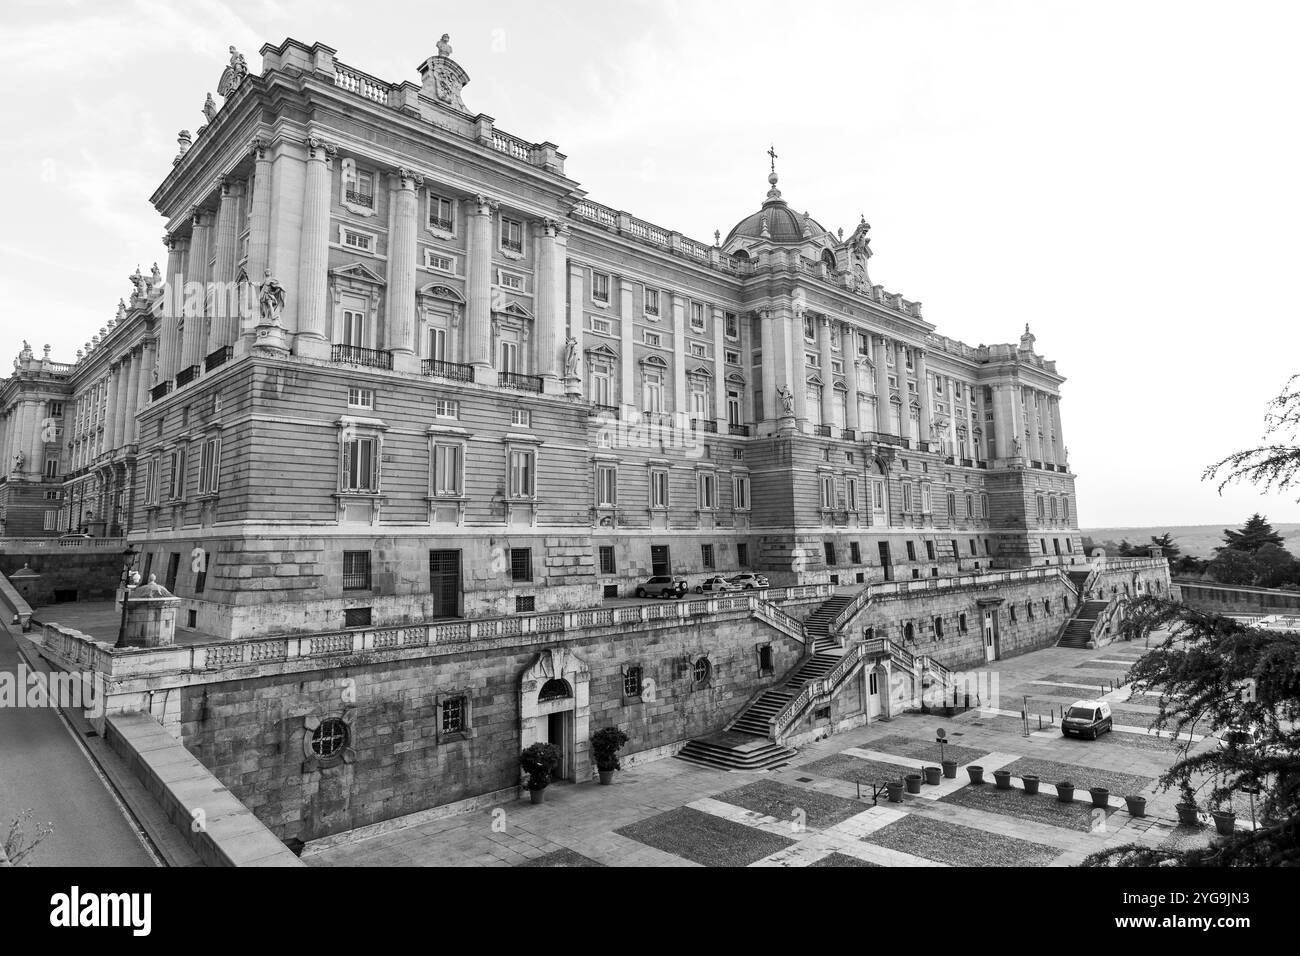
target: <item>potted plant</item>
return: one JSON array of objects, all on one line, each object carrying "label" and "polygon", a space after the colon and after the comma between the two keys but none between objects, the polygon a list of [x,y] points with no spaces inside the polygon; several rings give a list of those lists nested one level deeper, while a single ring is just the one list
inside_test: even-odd
[{"label": "potted plant", "polygon": [[1141,796],[1126,796],[1125,799],[1128,811],[1131,816],[1137,818],[1141,818],[1145,816],[1145,811],[1146,799]]},{"label": "potted plant", "polygon": [[552,780],[552,774],[560,760],[560,751],[554,744],[538,742],[531,745],[521,752],[520,765],[527,777],[525,784],[535,805],[543,802],[545,790]]},{"label": "potted plant", "polygon": [[1217,833],[1221,836],[1232,836],[1235,831],[1236,812],[1230,808],[1219,807],[1211,810]]},{"label": "potted plant", "polygon": [[942,761],[943,777],[950,779],[955,779],[957,775],[958,764],[956,760],[946,759]]},{"label": "potted plant", "polygon": [[904,783],[902,779],[900,779],[886,782],[889,802],[902,802],[904,787]]},{"label": "potted plant", "polygon": [[978,765],[969,765],[967,767],[970,783],[975,785],[984,783],[983,774],[983,767]]},{"label": "potted plant", "polygon": [[1024,788],[1024,792],[1028,795],[1034,795],[1038,793],[1039,789],[1040,778],[1035,774],[1023,774],[1022,779]]},{"label": "potted plant", "polygon": [[1073,803],[1074,786],[1071,781],[1063,781],[1055,784],[1058,796],[1058,801],[1064,803]]},{"label": "potted plant", "polygon": [[1109,809],[1109,789],[1104,787],[1093,787],[1089,789],[1092,805],[1094,808]]},{"label": "potted plant", "polygon": [[924,768],[925,782],[928,785],[939,785],[942,771],[940,767],[928,766]]},{"label": "potted plant", "polygon": [[1190,781],[1184,780],[1180,786],[1180,801],[1176,806],[1180,826],[1196,827],[1199,823],[1199,814],[1195,798],[1195,792],[1190,785]]},{"label": "potted plant", "polygon": [[628,741],[628,735],[617,727],[611,726],[600,729],[590,737],[593,759],[596,764],[600,785],[610,785],[614,772],[622,768],[618,753]]},{"label": "potted plant", "polygon": [[912,773],[905,776],[905,780],[906,792],[912,794],[919,794],[921,791],[921,786],[922,778],[920,774],[916,773]]},{"label": "potted plant", "polygon": [[1001,769],[994,771],[995,784],[997,789],[1002,790],[1006,790],[1011,789],[1011,771]]}]

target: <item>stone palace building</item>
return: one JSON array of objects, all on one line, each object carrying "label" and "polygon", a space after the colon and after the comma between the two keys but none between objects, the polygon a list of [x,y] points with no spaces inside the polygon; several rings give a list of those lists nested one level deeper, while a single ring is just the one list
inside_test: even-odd
[{"label": "stone palace building", "polygon": [[[868,223],[835,232],[786,201],[772,156],[766,191],[727,234],[703,243],[587,198],[555,145],[509,135],[463,102],[469,78],[444,39],[413,80],[383,80],[341,63],[325,44],[265,45],[259,72],[235,52],[196,134],[180,133],[180,150],[151,199],[166,222],[166,266],[131,275],[131,295],[70,366],[24,349],[0,389],[4,535],[123,535],[143,554],[137,569],[171,593],[192,653],[144,676],[115,665],[119,708],[150,710],[283,836],[308,838],[513,787],[518,747],[540,738],[563,742],[565,777],[585,777],[587,730],[618,722],[643,756],[673,753],[689,739],[740,726],[779,749],[818,731],[890,712],[894,670],[913,682],[1054,641],[1086,600],[1166,585],[1163,561],[1099,567],[1082,555],[1055,362],[1040,356],[1028,327],[1011,343],[971,346],[936,332],[920,305],[873,282]],[[743,570],[766,575],[772,588],[651,606],[620,602],[650,575],[679,574],[691,584]],[[267,772],[232,748],[232,739],[297,758]],[[361,685],[347,708],[329,703],[343,676]],[[170,681],[183,691],[163,703],[156,691]]]}]

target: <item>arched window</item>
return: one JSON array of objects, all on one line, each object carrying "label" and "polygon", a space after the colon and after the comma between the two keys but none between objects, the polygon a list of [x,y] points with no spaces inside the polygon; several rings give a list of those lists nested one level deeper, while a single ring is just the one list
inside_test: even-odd
[{"label": "arched window", "polygon": [[572,689],[566,679],[554,678],[547,681],[542,687],[539,693],[538,702],[543,703],[553,700],[567,698],[573,696]]},{"label": "arched window", "polygon": [[831,250],[825,248],[821,255],[821,260],[830,272],[835,273],[837,266],[835,256]]},{"label": "arched window", "polygon": [[905,623],[903,629],[903,635],[906,642],[913,642],[915,639],[915,632],[913,624],[910,622]]}]

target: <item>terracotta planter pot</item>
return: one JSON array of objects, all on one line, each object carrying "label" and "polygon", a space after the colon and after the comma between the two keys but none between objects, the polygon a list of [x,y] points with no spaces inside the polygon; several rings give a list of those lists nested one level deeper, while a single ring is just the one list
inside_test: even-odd
[{"label": "terracotta planter pot", "polygon": [[902,802],[904,788],[904,784],[902,780],[892,781],[887,783],[888,797],[889,802]]},{"label": "terracotta planter pot", "polygon": [[1093,807],[1105,809],[1109,809],[1109,788],[1095,787],[1089,790]]},{"label": "terracotta planter pot", "polygon": [[1193,827],[1198,826],[1200,822],[1198,810],[1194,804],[1183,804],[1181,803],[1176,805],[1176,810],[1178,817],[1180,826],[1186,826]]},{"label": "terracotta planter pot", "polygon": [[928,785],[937,785],[940,783],[942,772],[940,767],[929,766],[924,768],[925,782]]},{"label": "terracotta planter pot", "polygon": [[1125,798],[1128,811],[1130,815],[1136,818],[1141,818],[1145,816],[1145,809],[1146,801],[1144,797],[1138,796],[1126,796]]},{"label": "terracotta planter pot", "polygon": [[944,760],[942,763],[943,777],[950,779],[955,779],[957,775],[957,770],[958,766],[956,760]]},{"label": "terracotta planter pot", "polygon": [[1055,785],[1058,796],[1058,801],[1064,803],[1073,803],[1074,786],[1070,782],[1060,782]]},{"label": "terracotta planter pot", "polygon": [[544,802],[545,788],[538,789],[534,789],[529,791],[531,802],[534,804],[541,804]]},{"label": "terracotta planter pot", "polygon": [[1231,836],[1235,831],[1235,823],[1236,815],[1234,811],[1212,811],[1212,815],[1214,820],[1217,833],[1222,836]]},{"label": "terracotta planter pot", "polygon": [[983,767],[976,765],[969,765],[967,768],[970,781],[971,784],[981,784],[984,782],[983,775]]},{"label": "terracotta planter pot", "polygon": [[921,786],[922,778],[920,774],[908,774],[905,778],[906,792],[913,794],[919,794],[921,791]]},{"label": "terracotta planter pot", "polygon": [[1022,776],[1024,791],[1027,795],[1036,795],[1039,791],[1040,778],[1037,775],[1029,774]]},{"label": "terracotta planter pot", "polygon": [[995,770],[994,774],[996,789],[1005,790],[1011,789],[1011,775],[1010,771],[1002,770]]},{"label": "terracotta planter pot", "polygon": [[598,770],[599,785],[611,785],[615,771],[611,770]]}]

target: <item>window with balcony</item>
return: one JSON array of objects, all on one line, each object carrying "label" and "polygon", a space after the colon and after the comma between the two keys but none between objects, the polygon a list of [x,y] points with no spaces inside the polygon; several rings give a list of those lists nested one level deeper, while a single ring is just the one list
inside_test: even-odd
[{"label": "window with balcony", "polygon": [[430,193],[428,210],[429,216],[428,225],[432,230],[449,234],[454,234],[456,225],[455,218],[456,203],[451,199]]},{"label": "window with balcony", "polygon": [[503,251],[519,255],[523,254],[524,242],[524,227],[521,221],[503,216],[500,222],[500,247]]},{"label": "window with balcony", "polygon": [[699,332],[704,332],[706,327],[705,314],[705,305],[701,303],[692,303],[690,315],[690,324],[692,331]]},{"label": "window with balcony", "polygon": [[593,272],[592,277],[592,297],[595,301],[608,304],[610,297],[610,275],[597,272]]},{"label": "window with balcony", "polygon": [[644,295],[644,311],[647,316],[658,318],[660,314],[660,294],[658,290],[646,288]]}]

